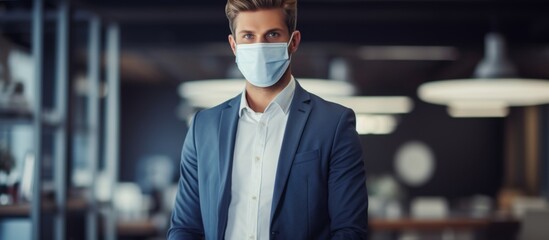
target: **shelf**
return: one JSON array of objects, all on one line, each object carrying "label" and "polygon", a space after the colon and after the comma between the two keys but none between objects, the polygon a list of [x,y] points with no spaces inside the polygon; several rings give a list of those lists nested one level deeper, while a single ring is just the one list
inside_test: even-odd
[{"label": "shelf", "polygon": [[118,236],[131,237],[154,236],[158,235],[159,231],[153,223],[149,220],[141,220],[137,221],[119,221],[117,225]]},{"label": "shelf", "polygon": [[[23,109],[19,110],[15,110],[3,108],[0,107],[0,123],[8,125],[25,124],[30,124],[34,123],[34,119],[33,114],[30,110]],[[61,126],[62,121],[60,120],[58,115],[52,110],[42,112],[42,122],[43,126],[48,127],[56,127]],[[79,127],[82,128],[82,126]]]},{"label": "shelf", "polygon": [[29,115],[7,115],[0,112],[0,125],[0,129],[11,126],[20,125],[28,125],[33,124],[33,119],[32,115],[28,114]]},{"label": "shelf", "polygon": [[[29,203],[22,203],[20,204],[4,205],[0,205],[0,217],[4,218],[7,217],[18,217],[22,218],[29,217],[31,212],[30,208],[31,208]],[[70,199],[67,203],[67,211],[71,213],[82,212],[86,211],[88,206],[87,202],[83,199]],[[52,212],[55,208],[54,202],[50,200],[51,201],[44,201],[42,205],[42,212]]]},{"label": "shelf", "polygon": [[31,109],[21,108],[14,108],[4,107],[0,107],[0,118],[4,118],[4,117],[8,118],[19,117],[29,117],[33,114],[32,113]]},{"label": "shelf", "polygon": [[28,217],[30,212],[30,205],[28,204],[14,204],[12,205],[0,205],[0,217],[4,218],[5,217]]},{"label": "shelf", "polygon": [[459,230],[476,230],[489,228],[495,224],[506,223],[513,225],[518,225],[519,223],[516,219],[508,218],[504,219],[498,218],[462,218],[427,219],[415,219],[411,218],[393,219],[369,219],[369,226],[372,231],[390,231],[413,230],[425,230],[429,231],[436,230],[454,229]]}]

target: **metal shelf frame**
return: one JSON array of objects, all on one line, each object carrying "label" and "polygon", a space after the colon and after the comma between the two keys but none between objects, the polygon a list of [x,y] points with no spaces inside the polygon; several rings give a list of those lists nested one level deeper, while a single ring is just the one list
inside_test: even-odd
[{"label": "metal shelf frame", "polygon": [[90,170],[92,176],[88,203],[89,205],[86,217],[86,240],[98,240],[98,228],[97,224],[98,220],[98,208],[96,192],[95,190],[96,186],[99,162],[100,142],[100,102],[99,87],[101,83],[100,78],[101,30],[101,21],[98,17],[94,16],[89,21],[88,64],[88,78],[90,89],[88,97],[88,126],[90,130],[88,134]]},{"label": "metal shelf frame", "polygon": [[43,54],[44,36],[44,8],[42,0],[33,0],[33,7],[32,30],[32,53],[34,65],[35,101],[33,105],[34,127],[34,150],[35,160],[34,162],[31,207],[32,231],[32,240],[40,240],[42,231],[41,227],[42,225],[41,207],[42,203],[41,184],[42,173],[41,175],[42,157],[43,153],[42,148],[42,88],[43,66],[44,58]]},{"label": "metal shelf frame", "polygon": [[[104,24],[98,16],[85,11],[73,11],[70,0],[57,0],[56,11],[45,11],[44,0],[32,0],[32,11],[9,13],[0,16],[0,24],[24,22],[31,22],[31,47],[34,69],[33,83],[35,87],[32,116],[21,123],[33,126],[33,146],[34,162],[32,178],[32,198],[28,207],[18,206],[5,210],[17,210],[15,216],[23,216],[22,210],[29,212],[31,222],[32,240],[50,239],[44,232],[44,212],[53,213],[53,239],[60,240],[68,239],[67,232],[70,223],[67,222],[67,213],[72,211],[68,192],[71,186],[70,179],[72,168],[72,136],[74,135],[72,94],[71,53],[72,48],[71,23],[85,21],[88,25],[88,41],[87,78],[89,90],[85,107],[87,117],[86,121],[88,148],[87,160],[92,179],[88,189],[90,193],[82,203],[85,215],[86,240],[96,240],[103,234],[106,239],[116,240],[117,232],[117,216],[114,206],[114,198],[119,176],[119,141],[120,79],[119,75],[120,55],[120,29],[117,23]],[[44,63],[45,25],[46,21],[54,21],[56,27],[54,87],[54,101],[53,110],[59,118],[59,123],[51,126],[44,121],[44,87],[45,81]],[[42,192],[45,132],[53,131],[54,135],[53,154],[53,172],[55,189],[53,202],[46,201]],[[96,184],[101,160],[104,161],[104,170],[109,176],[110,199],[107,203],[108,212],[105,216],[104,227],[98,227],[100,208],[96,194]],[[105,101],[101,101],[101,59],[104,52],[106,59],[105,73],[108,92]],[[106,32],[106,45],[104,50],[101,45],[103,28]],[[20,124],[12,119],[2,120],[11,124]],[[99,153],[104,145],[104,156]],[[105,127],[101,126],[103,116]],[[105,233],[100,233],[101,228]]]},{"label": "metal shelf frame", "polygon": [[70,8],[68,0],[60,0],[58,7],[57,25],[56,54],[56,73],[55,79],[56,91],[54,105],[54,110],[58,115],[61,123],[54,131],[55,142],[54,147],[54,175],[56,212],[54,216],[54,239],[66,239],[67,213],[67,191],[69,184],[67,180],[69,174],[70,158],[72,142],[70,140],[72,125],[72,120],[71,115],[72,109],[69,101],[71,94],[72,85],[69,79],[71,75],[70,70],[70,33]]},{"label": "metal shelf frame", "polygon": [[119,26],[115,23],[112,23],[107,26],[106,39],[107,59],[107,70],[106,68],[108,88],[106,111],[106,132],[105,137],[106,149],[105,153],[106,171],[108,173],[110,185],[110,195],[111,197],[110,206],[112,210],[108,212],[105,223],[106,235],[106,240],[115,240],[117,235],[117,214],[114,205],[115,196],[119,175],[119,122],[120,88],[119,70],[120,52]]}]

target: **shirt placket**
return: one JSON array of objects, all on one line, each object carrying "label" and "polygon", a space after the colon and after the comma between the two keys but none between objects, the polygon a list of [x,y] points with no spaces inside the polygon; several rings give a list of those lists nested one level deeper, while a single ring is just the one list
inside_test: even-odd
[{"label": "shirt placket", "polygon": [[268,116],[266,112],[259,118],[257,123],[256,140],[253,148],[254,150],[252,162],[252,170],[251,174],[252,178],[250,196],[249,213],[249,233],[248,235],[250,240],[257,239],[258,237],[258,228],[260,204],[260,199],[262,179],[262,172],[263,160],[266,142],[267,134],[267,130]]}]

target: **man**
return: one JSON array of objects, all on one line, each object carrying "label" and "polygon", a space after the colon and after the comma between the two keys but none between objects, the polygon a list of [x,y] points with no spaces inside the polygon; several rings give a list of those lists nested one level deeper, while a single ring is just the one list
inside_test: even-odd
[{"label": "man", "polygon": [[355,117],[353,111],[336,104],[327,102],[303,89],[291,74],[290,58],[297,51],[301,38],[300,32],[296,30],[296,0],[228,0],[226,11],[232,33],[228,38],[238,66],[247,81],[243,93],[213,108],[201,111],[196,114],[188,131],[182,151],[179,187],[168,234],[169,239],[313,239],[365,239],[367,228],[367,193],[365,183],[365,173],[360,141],[355,129]]}]

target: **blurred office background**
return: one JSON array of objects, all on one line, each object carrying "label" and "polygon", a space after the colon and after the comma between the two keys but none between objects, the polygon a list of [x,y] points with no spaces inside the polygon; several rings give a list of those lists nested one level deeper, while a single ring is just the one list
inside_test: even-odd
[{"label": "blurred office background", "polygon": [[[549,3],[539,0],[298,0],[298,28],[302,34],[300,49],[292,58],[293,75],[308,89],[354,109],[357,114],[357,129],[361,134],[368,177],[369,197],[370,239],[472,239],[547,239],[549,216],[549,111]],[[139,0],[4,0],[0,2],[0,239],[164,239],[177,186],[179,157],[188,122],[194,112],[238,93],[243,86],[227,41],[230,32],[224,13],[225,1]],[[449,106],[434,103],[431,83],[453,79],[464,79],[473,83],[471,88],[454,85],[440,94],[444,97],[453,96],[452,90],[466,89],[464,106],[448,99]]]}]

